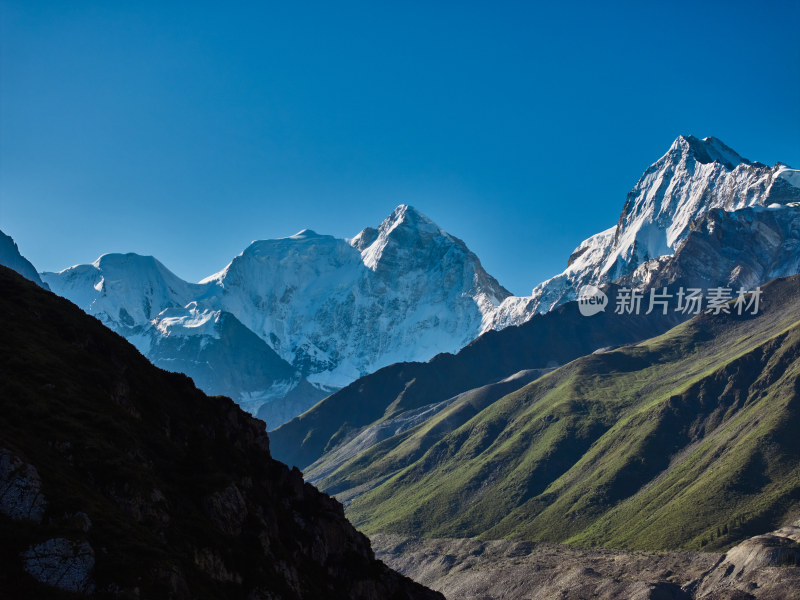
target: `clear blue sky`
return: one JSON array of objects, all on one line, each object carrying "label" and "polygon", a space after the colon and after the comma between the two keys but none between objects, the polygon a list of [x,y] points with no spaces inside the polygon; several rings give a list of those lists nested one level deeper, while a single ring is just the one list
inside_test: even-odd
[{"label": "clear blue sky", "polygon": [[306,227],[344,237],[379,223],[399,203],[410,203],[467,243],[502,284],[520,295],[563,268],[570,251],[587,236],[616,223],[626,195],[644,169],[664,153],[677,134],[718,137],[749,159],[800,167],[800,2],[473,2],[405,0],[401,2],[115,2],[0,0],[0,224],[40,270],[57,270],[113,251],[152,254],[185,279],[197,280],[223,267],[253,239],[284,237]]}]

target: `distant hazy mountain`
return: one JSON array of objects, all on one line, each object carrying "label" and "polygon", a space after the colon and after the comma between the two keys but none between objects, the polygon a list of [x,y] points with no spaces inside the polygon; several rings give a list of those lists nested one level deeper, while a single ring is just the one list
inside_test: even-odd
[{"label": "distant hazy mountain", "polygon": [[[559,304],[575,299],[580,288],[588,284],[603,284],[628,276],[645,263],[674,254],[687,238],[693,223],[710,211],[717,210],[718,218],[735,221],[738,217],[719,215],[720,211],[734,216],[743,209],[742,226],[748,220],[757,229],[760,218],[773,218],[750,208],[767,207],[796,214],[800,200],[800,172],[779,163],[772,167],[744,159],[716,138],[699,139],[692,136],[679,136],[665,155],[648,168],[628,195],[617,225],[588,238],[575,249],[564,272],[536,286],[529,297],[509,297],[485,324],[484,330],[495,329],[525,321],[533,314],[546,312]],[[774,257],[763,273],[750,277],[750,281],[767,281],[773,277],[797,273],[796,252]],[[695,258],[703,273],[713,269],[713,265],[704,265],[705,257],[699,254]],[[737,243],[726,249],[729,257],[739,248]],[[779,236],[772,240],[778,248],[784,243]]]},{"label": "distant hazy mountain", "polygon": [[405,360],[425,360],[441,352],[455,352],[480,334],[483,323],[510,294],[482,269],[479,259],[458,239],[446,233],[414,208],[402,205],[376,229],[367,228],[349,241],[305,230],[288,238],[254,242],[222,271],[194,285],[181,280],[154,258],[132,254],[107,254],[92,263],[41,275],[51,288],[129,339],[160,367],[189,374],[208,392],[228,394],[247,410],[264,418],[272,428],[309,408],[325,395],[382,366]]},{"label": "distant hazy mountain", "polygon": [[0,231],[0,264],[9,268],[15,271],[44,288],[49,289],[47,285],[43,283],[34,266],[25,258],[21,254],[17,245],[11,237]]}]

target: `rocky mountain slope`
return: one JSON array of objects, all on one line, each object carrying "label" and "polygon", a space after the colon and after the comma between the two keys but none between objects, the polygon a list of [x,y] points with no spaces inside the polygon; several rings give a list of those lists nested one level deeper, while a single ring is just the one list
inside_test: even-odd
[{"label": "rocky mountain slope", "polygon": [[0,267],[0,327],[3,331],[0,353],[0,591],[2,598],[218,598],[279,599],[360,598],[376,600],[442,597],[390,570],[375,559],[368,541],[345,520],[340,504],[303,481],[301,474],[272,459],[264,424],[242,411],[229,398],[205,396],[187,377],[154,368],[134,347],[68,302],[36,286],[4,267]]},{"label": "rocky mountain slope", "polygon": [[800,273],[800,202],[766,207],[751,207],[730,212],[719,209],[710,210],[691,224],[689,233],[673,255],[653,259],[642,264],[627,276],[616,281],[622,285],[628,285],[640,289],[684,286],[706,289],[711,285],[722,285],[734,289],[754,289],[759,285],[777,277]]},{"label": "rocky mountain slope", "polygon": [[618,550],[579,548],[546,543],[514,542],[503,540],[482,541],[473,539],[410,539],[388,534],[376,534],[372,539],[378,557],[397,570],[453,599],[464,600],[526,600],[530,598],[559,600],[608,599],[623,598],[646,600],[800,600],[800,521],[770,533],[748,539],[723,554],[690,552],[627,552]]},{"label": "rocky mountain slope", "polygon": [[793,428],[800,414],[800,275],[764,286],[760,313],[702,314],[660,336],[637,344],[584,356],[485,406],[477,406],[474,416],[434,430],[464,406],[456,404],[391,441],[387,439],[326,477],[322,487],[351,495],[347,514],[368,532],[389,532],[436,537],[510,537],[518,539],[657,550],[720,549],[781,524],[800,503],[800,444]]},{"label": "rocky mountain slope", "polygon": [[11,237],[0,231],[0,265],[7,267],[17,272],[23,276],[44,288],[49,289],[42,281],[38,273],[32,264],[26,258],[22,256],[17,245]]},{"label": "rocky mountain slope", "polygon": [[[247,410],[268,420],[271,428],[300,413],[333,390],[383,366],[403,360],[426,360],[437,353],[458,350],[477,336],[486,317],[510,294],[482,269],[479,259],[459,240],[445,232],[412,207],[400,206],[376,229],[366,228],[350,241],[305,231],[288,238],[254,242],[222,271],[194,285],[183,281],[150,256],[109,254],[92,263],[42,275],[52,289],[126,337],[159,366],[189,374],[209,392],[228,394]],[[255,364],[252,352],[238,351],[246,328],[261,341],[247,340],[245,344],[267,359]]]},{"label": "rocky mountain slope", "polygon": [[[747,160],[715,138],[698,139],[692,136],[679,136],[666,154],[648,168],[627,196],[622,212],[616,225],[582,242],[570,256],[566,271],[534,287],[530,297],[510,297],[484,322],[484,330],[496,329],[526,321],[532,314],[546,312],[561,304],[575,299],[580,288],[587,284],[601,285],[630,275],[644,263],[673,255],[688,236],[694,222],[713,210],[723,219],[756,222],[762,217],[770,219],[765,213],[747,209],[768,207],[779,208],[793,205],[795,216],[800,202],[800,172],[779,163],[772,167]],[[797,254],[789,254],[789,262],[773,261],[768,272],[758,277],[759,282],[797,273]],[[740,262],[746,262],[748,249],[746,245],[734,244],[726,248],[729,260],[738,251],[746,253]],[[693,257],[705,268],[715,268],[702,253]],[[778,247],[783,243],[779,236],[770,240]],[[785,231],[778,227],[774,233]]]}]

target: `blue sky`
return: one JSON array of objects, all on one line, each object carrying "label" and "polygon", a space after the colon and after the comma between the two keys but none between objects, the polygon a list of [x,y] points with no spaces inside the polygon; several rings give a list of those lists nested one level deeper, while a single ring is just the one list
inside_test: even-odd
[{"label": "blue sky", "polygon": [[644,169],[664,153],[677,135],[716,136],[749,159],[800,167],[800,45],[797,41],[800,2],[552,3],[514,2],[133,2],[0,2],[0,224],[40,270],[57,270],[114,251],[153,254],[182,277],[195,281],[223,267],[252,240],[287,236],[305,227],[344,237],[381,222],[398,203],[412,204],[469,245],[501,283],[519,295],[563,268],[572,249],[584,238],[615,223],[626,195]]}]

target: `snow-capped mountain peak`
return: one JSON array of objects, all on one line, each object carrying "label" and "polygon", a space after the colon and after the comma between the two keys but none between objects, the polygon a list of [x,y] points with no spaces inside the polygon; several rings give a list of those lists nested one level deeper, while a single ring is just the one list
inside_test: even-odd
[{"label": "snow-capped mountain peak", "polygon": [[[351,240],[351,245],[361,250],[362,261],[366,267],[374,271],[378,269],[389,249],[393,249],[396,254],[403,254],[407,258],[422,258],[418,251],[432,242],[442,243],[448,245],[460,242],[442,230],[430,219],[409,205],[402,204],[397,207],[390,216],[383,221],[377,230],[370,228],[364,230]],[[394,260],[402,260],[401,256],[387,257],[390,262]]]},{"label": "snow-capped mountain peak", "polygon": [[45,272],[40,275],[55,293],[68,298],[113,328],[130,328],[146,326],[164,309],[185,306],[192,298],[201,296],[206,286],[185,282],[152,256],[144,256],[133,253],[111,253],[103,255],[91,264],[74,266],[55,273]]},{"label": "snow-capped mountain peak", "polygon": [[304,229],[289,237],[288,239],[298,240],[318,238],[323,236],[310,229]]},{"label": "snow-capped mountain peak", "polygon": [[215,296],[214,305],[230,313],[265,340],[280,355],[316,383],[340,387],[363,374],[397,360],[426,359],[438,352],[456,350],[476,336],[484,314],[493,310],[509,293],[484,271],[477,257],[459,240],[443,231],[430,219],[409,205],[400,205],[376,228],[366,228],[349,241],[305,230],[287,238],[254,242],[221,272],[202,281],[210,286],[206,300]]},{"label": "snow-capped mountain peak", "polygon": [[718,139],[710,137],[700,139],[693,136],[680,136],[672,144],[667,152],[647,169],[627,196],[617,225],[587,239],[571,254],[565,271],[535,287],[530,297],[514,297],[506,299],[497,311],[484,322],[484,330],[500,328],[525,321],[534,314],[546,312],[563,303],[575,299],[580,288],[588,284],[599,285],[631,275],[639,266],[661,257],[672,256],[689,234],[692,224],[712,210],[734,212],[751,207],[784,206],[800,201],[800,172],[779,163],[772,167],[745,159]]},{"label": "snow-capped mountain peak", "polygon": [[485,272],[478,259],[464,244],[411,206],[401,204],[376,228],[366,228],[350,241],[304,229],[289,237],[253,241],[222,270],[194,285],[181,280],[154,258],[131,254],[106,254],[93,263],[44,275],[57,291],[124,335],[160,365],[190,372],[199,380],[209,382],[207,371],[215,373],[214,394],[227,391],[254,413],[274,399],[277,388],[255,389],[269,380],[266,370],[254,382],[246,377],[236,387],[220,388],[217,384],[228,380],[225,368],[248,364],[235,349],[245,343],[270,360],[276,371],[274,384],[289,395],[293,387],[305,386],[304,399],[319,399],[320,388],[314,392],[310,384],[326,389],[338,388],[367,373],[397,361],[426,360],[439,353],[456,351],[480,334],[482,320],[511,294]]},{"label": "snow-capped mountain peak", "polygon": [[734,170],[739,164],[753,164],[748,160],[742,157],[719,139],[712,137],[700,139],[690,135],[685,136],[681,135],[673,142],[668,155],[679,153],[683,156],[692,158],[700,164],[719,163],[729,170]]}]

